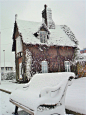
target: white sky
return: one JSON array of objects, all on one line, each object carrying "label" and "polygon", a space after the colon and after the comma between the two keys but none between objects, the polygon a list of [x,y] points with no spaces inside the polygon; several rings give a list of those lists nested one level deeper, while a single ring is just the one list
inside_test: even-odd
[{"label": "white sky", "polygon": [[52,18],[55,23],[55,24],[60,25],[67,25],[72,31],[75,34],[76,38],[79,42],[79,48],[82,49],[86,47],[86,38],[85,31],[86,33],[85,26],[86,26],[85,22],[85,18],[86,14],[85,9],[86,4],[85,0],[45,0],[47,1],[41,0],[0,0],[0,19],[1,27],[0,25],[1,37],[1,62],[3,62],[4,60],[3,56],[4,56],[3,50],[5,50],[5,61],[12,62],[14,63],[14,53],[13,55],[11,51],[12,47],[12,39],[13,29],[15,18],[15,14],[18,14],[18,19],[26,20],[31,21],[41,22],[42,21],[42,17],[41,13],[44,8],[44,4],[46,4],[50,9],[51,7],[52,13]]}]

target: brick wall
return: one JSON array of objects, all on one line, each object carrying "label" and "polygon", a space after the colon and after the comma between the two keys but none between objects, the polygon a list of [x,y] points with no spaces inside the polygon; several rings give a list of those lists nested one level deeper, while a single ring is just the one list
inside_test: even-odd
[{"label": "brick wall", "polygon": [[41,72],[41,62],[45,60],[48,62],[48,72],[52,72],[65,71],[64,65],[64,61],[67,60],[72,60],[73,55],[74,53],[74,49],[71,47],[58,47],[54,46],[48,47],[44,45],[45,46],[33,45],[24,45],[24,52],[25,54],[25,49],[28,48],[32,54],[32,69],[31,67],[32,71],[32,74],[35,74],[37,72]]}]

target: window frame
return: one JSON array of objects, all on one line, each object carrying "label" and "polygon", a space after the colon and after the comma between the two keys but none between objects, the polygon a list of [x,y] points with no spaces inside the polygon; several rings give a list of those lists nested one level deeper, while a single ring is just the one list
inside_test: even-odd
[{"label": "window frame", "polygon": [[71,71],[70,68],[70,61],[64,61],[65,71],[66,72],[70,72]]},{"label": "window frame", "polygon": [[42,73],[48,73],[48,62],[46,61],[42,61],[41,63],[41,67]]},{"label": "window frame", "polygon": [[46,43],[47,41],[47,32],[45,31],[40,31],[40,42],[42,43]]}]

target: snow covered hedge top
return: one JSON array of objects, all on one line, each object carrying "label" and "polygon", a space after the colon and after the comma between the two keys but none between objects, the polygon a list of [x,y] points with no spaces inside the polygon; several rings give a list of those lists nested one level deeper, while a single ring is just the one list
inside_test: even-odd
[{"label": "snow covered hedge top", "polygon": [[78,55],[77,53],[77,57],[76,62],[86,62],[86,53],[81,54],[80,52]]},{"label": "snow covered hedge top", "polygon": [[[28,44],[44,44],[51,46],[55,45],[62,46],[69,46],[76,47],[76,45],[77,45],[75,41],[76,41],[75,36],[74,39],[70,39],[70,38],[65,32],[63,28],[65,26],[60,25],[56,25],[55,29],[49,29],[50,35],[49,40],[48,38],[47,43],[41,43],[40,40],[41,39],[36,38],[34,35],[34,33],[38,32],[38,30],[39,30],[41,25],[43,24],[39,22],[34,22],[21,20],[17,20],[18,30],[19,28],[19,33],[21,33],[22,37],[24,42]],[[74,35],[73,32],[72,35]]]}]

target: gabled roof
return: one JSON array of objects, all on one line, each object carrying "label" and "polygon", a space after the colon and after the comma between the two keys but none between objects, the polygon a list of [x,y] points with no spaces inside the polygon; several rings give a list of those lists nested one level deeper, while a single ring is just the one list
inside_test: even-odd
[{"label": "gabled roof", "polygon": [[29,44],[45,44],[50,46],[54,45],[61,46],[69,46],[76,47],[76,42],[75,44],[74,40],[70,39],[70,38],[65,32],[62,27],[62,25],[57,25],[56,24],[55,29],[48,29],[50,33],[50,36],[48,40],[47,39],[47,43],[41,43],[39,38],[38,40],[38,38],[34,36],[34,33],[38,32],[42,24],[43,23],[37,22],[28,21],[20,20],[15,21],[17,22],[17,26],[18,26],[19,33],[21,33],[22,37],[24,43]]}]

